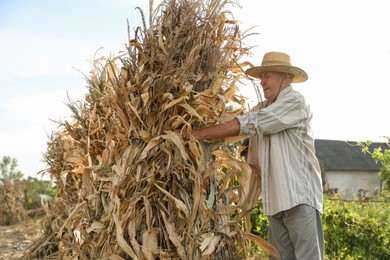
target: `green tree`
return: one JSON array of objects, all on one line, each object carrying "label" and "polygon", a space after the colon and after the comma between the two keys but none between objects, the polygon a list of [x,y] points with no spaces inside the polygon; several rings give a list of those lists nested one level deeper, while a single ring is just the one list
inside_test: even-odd
[{"label": "green tree", "polygon": [[9,157],[11,156],[3,156],[2,162],[0,163],[1,173],[0,180],[4,183],[14,181],[21,181],[23,178],[23,173],[15,168],[17,168],[17,160],[14,158]]},{"label": "green tree", "polygon": [[377,147],[372,154],[372,158],[377,162],[381,162],[382,166],[379,173],[379,178],[383,180],[384,186],[383,184],[383,189],[388,192],[390,191],[390,149],[386,149],[382,151],[381,147]]},{"label": "green tree", "polygon": [[[369,150],[369,146],[373,143],[371,141],[367,141],[364,143],[357,143],[357,145],[362,147],[362,152],[371,154],[372,157],[376,163],[381,162],[382,166],[378,175],[379,177],[383,182],[383,191],[388,192],[390,192],[390,148],[384,149],[381,148],[383,147],[379,147],[375,148],[372,152]],[[388,141],[389,144],[390,142],[390,137],[387,137]],[[388,147],[390,147],[388,143]]]}]

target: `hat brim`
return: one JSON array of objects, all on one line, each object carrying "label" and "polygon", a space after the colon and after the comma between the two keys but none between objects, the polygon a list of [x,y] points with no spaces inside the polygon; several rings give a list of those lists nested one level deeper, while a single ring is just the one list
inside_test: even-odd
[{"label": "hat brim", "polygon": [[261,73],[266,72],[277,72],[288,73],[294,75],[293,81],[291,82],[296,83],[305,82],[308,78],[308,77],[307,73],[303,70],[297,67],[291,66],[276,65],[273,65],[269,66],[261,66],[250,68],[245,72],[250,76],[255,78],[259,78],[261,77]]}]

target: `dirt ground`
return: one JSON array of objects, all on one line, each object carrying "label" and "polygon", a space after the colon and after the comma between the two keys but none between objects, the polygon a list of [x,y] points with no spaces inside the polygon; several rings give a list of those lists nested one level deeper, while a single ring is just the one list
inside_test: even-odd
[{"label": "dirt ground", "polygon": [[9,260],[20,259],[24,254],[25,249],[30,245],[31,245],[34,240],[39,237],[42,233],[41,225],[39,220],[35,220],[29,219],[22,223],[13,225],[5,226],[0,226],[0,260]]}]

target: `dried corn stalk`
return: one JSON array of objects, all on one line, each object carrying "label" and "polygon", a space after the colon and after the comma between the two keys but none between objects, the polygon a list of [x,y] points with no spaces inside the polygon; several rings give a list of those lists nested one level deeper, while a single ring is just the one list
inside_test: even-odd
[{"label": "dried corn stalk", "polygon": [[4,183],[0,183],[0,225],[11,225],[23,222],[27,217],[27,213],[24,207],[24,194],[23,187],[19,184],[21,183],[8,181]]},{"label": "dried corn stalk", "polygon": [[[64,122],[62,130],[52,134],[46,155],[47,171],[57,183],[58,195],[55,203],[49,213],[45,236],[31,247],[28,253],[32,258],[75,259],[230,259],[239,255],[246,257],[247,236],[243,232],[247,225],[243,222],[253,206],[260,192],[258,173],[253,171],[249,165],[231,156],[223,147],[222,143],[198,143],[190,134],[191,128],[220,123],[242,113],[244,100],[236,94],[236,83],[244,76],[237,63],[249,50],[242,47],[242,36],[237,24],[230,13],[223,11],[230,1],[166,0],[151,15],[150,26],[136,29],[126,52],[111,58],[101,57],[96,59],[88,79],[89,92],[82,102],[68,102],[75,122]],[[238,109],[228,109],[231,102],[238,104]]]}]

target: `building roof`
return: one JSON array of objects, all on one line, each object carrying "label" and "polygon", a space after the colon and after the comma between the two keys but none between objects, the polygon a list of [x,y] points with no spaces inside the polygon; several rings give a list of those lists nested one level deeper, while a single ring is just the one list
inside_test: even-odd
[{"label": "building roof", "polygon": [[[344,141],[332,140],[316,139],[315,144],[316,154],[321,166],[323,170],[335,170],[346,171],[350,170],[357,171],[379,171],[381,167],[381,163],[375,163],[370,154],[362,152],[362,147],[355,145],[358,143],[351,141]],[[386,143],[373,143],[369,147],[371,152],[377,147],[381,146],[383,150],[388,148]]]}]

